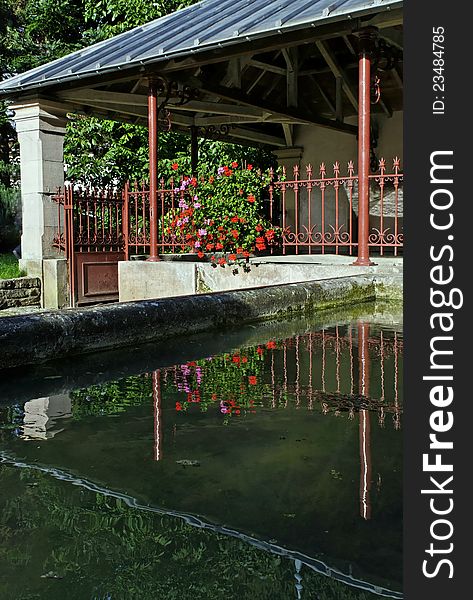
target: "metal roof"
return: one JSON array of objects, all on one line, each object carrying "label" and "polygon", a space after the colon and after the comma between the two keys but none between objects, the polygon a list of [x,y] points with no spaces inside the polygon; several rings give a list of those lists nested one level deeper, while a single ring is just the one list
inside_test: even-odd
[{"label": "metal roof", "polygon": [[105,73],[163,61],[168,59],[192,55],[197,52],[253,40],[271,35],[310,28],[326,22],[342,20],[401,7],[401,0],[204,0],[198,3],[106,40],[6,80],[0,83],[0,94],[4,95],[41,88],[54,83],[77,80],[90,75],[98,76]]}]

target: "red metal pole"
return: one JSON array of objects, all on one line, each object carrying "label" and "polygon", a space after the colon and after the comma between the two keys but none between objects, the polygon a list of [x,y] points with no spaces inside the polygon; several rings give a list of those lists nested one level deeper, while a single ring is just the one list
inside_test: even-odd
[{"label": "red metal pole", "polygon": [[160,260],[158,252],[158,208],[157,199],[158,177],[157,152],[158,130],[157,82],[151,79],[149,81],[148,106],[149,149],[149,184],[150,206],[150,254],[148,260],[155,262]]},{"label": "red metal pole", "polygon": [[371,93],[371,58],[370,54],[377,29],[369,27],[360,32],[359,71],[358,146],[358,258],[353,264],[359,266],[366,266],[374,264],[370,261],[368,240],[369,234],[369,180],[370,158],[370,115]]}]

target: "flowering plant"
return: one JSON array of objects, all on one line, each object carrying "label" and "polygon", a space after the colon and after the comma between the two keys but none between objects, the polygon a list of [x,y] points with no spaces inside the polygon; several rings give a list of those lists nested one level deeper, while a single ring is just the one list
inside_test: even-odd
[{"label": "flowering plant", "polygon": [[[221,166],[214,175],[199,178],[182,176],[179,186],[174,188],[173,192],[179,200],[176,208],[169,210],[164,218],[164,234],[173,238],[183,252],[196,253],[199,258],[203,258],[209,252],[213,265],[237,264],[242,261],[247,262],[251,253],[264,252],[279,245],[281,236],[281,229],[272,225],[269,220],[262,215],[262,192],[270,183],[269,175],[256,170],[250,164],[242,169],[235,161],[229,165]],[[173,169],[178,175],[179,167],[178,163],[173,163]]]}]

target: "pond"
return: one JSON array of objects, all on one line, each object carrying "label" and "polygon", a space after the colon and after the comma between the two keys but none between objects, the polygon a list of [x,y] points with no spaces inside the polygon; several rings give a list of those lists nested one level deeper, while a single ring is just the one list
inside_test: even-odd
[{"label": "pond", "polygon": [[403,349],[401,315],[390,307],[364,305],[349,313],[327,313],[320,319],[265,324],[132,349],[39,366],[23,374],[10,372],[0,380],[0,598],[5,599],[226,599],[255,599],[366,600],[377,597],[402,598],[402,383]]}]

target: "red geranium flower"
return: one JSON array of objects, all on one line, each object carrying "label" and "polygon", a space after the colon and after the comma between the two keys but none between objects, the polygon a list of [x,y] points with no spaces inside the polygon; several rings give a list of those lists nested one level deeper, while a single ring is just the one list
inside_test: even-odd
[{"label": "red geranium flower", "polygon": [[231,222],[235,223],[239,222],[239,218],[238,216],[234,216],[231,218]]},{"label": "red geranium flower", "polygon": [[269,341],[266,345],[267,348],[270,349],[276,349],[276,342],[274,341]]},{"label": "red geranium flower", "polygon": [[179,167],[178,163],[174,162],[173,164],[172,162],[171,168],[176,171],[176,169],[177,171]]},{"label": "red geranium flower", "polygon": [[254,203],[255,201],[255,196],[251,194],[247,197],[247,199],[250,203]]},{"label": "red geranium flower", "polygon": [[199,258],[203,258],[204,257],[204,253],[201,251],[200,250],[197,254],[197,255]]},{"label": "red geranium flower", "polygon": [[176,411],[181,411],[182,409],[182,404],[181,406],[180,402],[176,402]]},{"label": "red geranium flower", "polygon": [[232,361],[237,364],[241,363],[240,362],[240,357],[238,355],[234,355],[232,358]]},{"label": "red geranium flower", "polygon": [[248,378],[248,381],[250,385],[257,385],[257,380],[256,376],[252,375],[251,374]]},{"label": "red geranium flower", "polygon": [[206,246],[206,249],[209,251],[213,250],[214,245],[210,243],[209,242]]},{"label": "red geranium flower", "polygon": [[219,242],[215,245],[216,250],[219,251],[217,250],[221,250],[223,249],[223,245]]},{"label": "red geranium flower", "polygon": [[230,254],[228,258],[229,258],[229,260],[235,261],[237,258],[238,257],[234,254]]},{"label": "red geranium flower", "polygon": [[226,262],[225,257],[224,259],[223,257],[218,260],[218,264],[222,266],[226,264]]},{"label": "red geranium flower", "polygon": [[236,239],[239,237],[239,232],[236,230],[231,230],[231,232],[230,232],[232,236]]},{"label": "red geranium flower", "polygon": [[258,224],[255,229],[259,232],[263,230],[263,229],[262,225]]},{"label": "red geranium flower", "polygon": [[234,163],[233,161],[231,165],[233,168],[237,168],[238,167],[238,163],[234,161]]},{"label": "red geranium flower", "polygon": [[248,164],[247,166],[247,170],[251,171],[253,169],[253,165],[252,164]]},{"label": "red geranium flower", "polygon": [[257,351],[258,355],[262,356],[264,353],[264,351],[262,347],[258,346],[257,349]]}]

